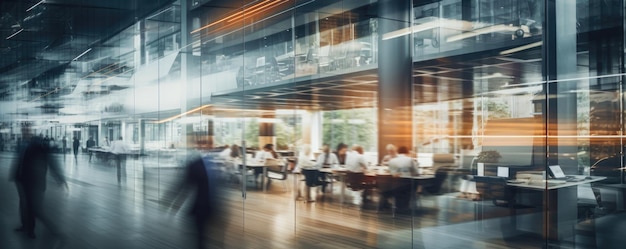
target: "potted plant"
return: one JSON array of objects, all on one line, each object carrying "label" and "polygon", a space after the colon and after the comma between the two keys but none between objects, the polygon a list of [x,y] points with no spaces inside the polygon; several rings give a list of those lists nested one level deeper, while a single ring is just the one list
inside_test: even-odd
[{"label": "potted plant", "polygon": [[478,155],[476,159],[477,162],[486,163],[497,163],[501,157],[500,153],[494,150],[490,150],[486,151],[481,151]]}]

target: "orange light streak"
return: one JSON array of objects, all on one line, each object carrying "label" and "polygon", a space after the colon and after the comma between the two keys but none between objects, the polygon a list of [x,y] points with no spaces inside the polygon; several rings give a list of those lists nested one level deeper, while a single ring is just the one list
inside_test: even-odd
[{"label": "orange light streak", "polygon": [[[217,21],[204,26],[195,30],[190,33],[193,34],[210,27],[223,22],[230,19],[244,14],[244,11],[245,9],[241,10],[240,11],[230,15]],[[272,0],[265,0],[265,1],[258,3],[249,8],[249,10],[252,9],[254,9]]]},{"label": "orange light streak", "polygon": [[[277,4],[279,5],[288,1],[275,1],[269,4],[259,8],[255,10],[253,10],[246,12],[243,13],[242,18],[252,15],[258,12],[267,8],[272,7],[272,5],[276,5]],[[234,19],[232,20],[226,21],[228,22],[230,23],[239,19]]]}]

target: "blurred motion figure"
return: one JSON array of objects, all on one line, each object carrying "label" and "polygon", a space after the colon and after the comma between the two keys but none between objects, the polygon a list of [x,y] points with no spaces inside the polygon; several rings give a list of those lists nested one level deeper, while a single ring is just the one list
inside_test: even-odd
[{"label": "blurred motion figure", "polygon": [[25,232],[29,238],[35,239],[35,224],[36,218],[40,219],[49,230],[54,234],[60,237],[61,233],[57,226],[53,223],[44,208],[44,195],[46,188],[46,179],[48,170],[59,185],[64,186],[67,190],[67,184],[59,164],[51,155],[50,147],[41,137],[35,136],[31,138],[31,134],[29,124],[23,124],[22,131],[24,141],[18,149],[18,154],[16,160],[12,166],[10,180],[14,181],[16,185],[20,201],[19,206],[22,226],[14,230],[21,232]]},{"label": "blurred motion figure", "polygon": [[[225,231],[226,217],[225,213],[226,205],[222,197],[222,188],[219,184],[220,168],[212,162],[212,156],[203,156],[196,151],[191,154],[186,164],[186,170],[183,177],[166,199],[171,201],[171,207],[174,211],[178,211],[189,194],[190,193],[195,193],[194,200],[191,206],[190,214],[193,216],[195,225],[197,240],[197,248],[203,249],[208,248],[224,248],[223,242]],[[210,243],[207,243],[208,235],[210,235]]]},{"label": "blurred motion figure", "polygon": [[126,156],[127,154],[130,150],[129,146],[124,142],[122,137],[120,135],[119,140],[115,141],[111,144],[110,151],[115,157],[117,172],[117,179],[119,185],[121,182],[122,172],[125,171]]},{"label": "blurred motion figure", "polygon": [[78,138],[76,137],[74,137],[73,140],[73,151],[75,159],[77,159],[77,156],[80,145],[80,142]]},{"label": "blurred motion figure", "polygon": [[86,143],[86,147],[88,151],[89,155],[89,162],[91,162],[92,157],[93,153],[90,149],[94,147],[95,147],[95,142],[93,138],[93,136],[90,136]]}]

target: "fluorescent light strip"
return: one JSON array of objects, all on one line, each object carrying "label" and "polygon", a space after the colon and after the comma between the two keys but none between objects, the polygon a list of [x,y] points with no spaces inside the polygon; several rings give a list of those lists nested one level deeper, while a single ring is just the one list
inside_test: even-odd
[{"label": "fluorescent light strip", "polygon": [[201,106],[188,111],[184,113],[179,114],[166,119],[160,120],[154,123],[163,123],[174,120],[181,117],[186,115],[203,109],[212,106],[210,105],[203,105],[205,106]]},{"label": "fluorescent light strip", "polygon": [[543,45],[543,42],[541,41],[537,41],[539,42],[536,42],[524,45],[514,48],[506,50],[500,52],[500,55],[505,55],[514,53],[533,48],[538,47]]},{"label": "fluorescent light strip", "polygon": [[497,25],[478,29],[474,30],[447,38],[447,42],[451,42],[465,39],[473,37],[484,34],[499,32],[503,31],[512,30],[514,31],[518,29],[517,27],[507,26],[509,25],[499,24],[501,25]]},{"label": "fluorescent light strip", "polygon": [[432,22],[425,23],[423,24],[415,25],[412,27],[405,28],[383,34],[383,38],[381,39],[386,40],[391,39],[399,37],[413,33],[416,33],[439,27],[439,25],[436,20]]},{"label": "fluorescent light strip", "polygon": [[394,31],[384,34],[382,39],[385,40],[391,39],[410,34],[425,31],[432,29],[438,28],[442,28],[458,30],[469,30],[473,26],[480,24],[481,23],[473,23],[466,21],[446,19],[444,18],[428,18],[435,20],[430,21],[410,27]]},{"label": "fluorescent light strip", "polygon": [[83,56],[87,53],[91,51],[93,49],[91,48],[88,49],[74,58],[73,60],[72,58],[72,61],[76,61],[77,60]]},{"label": "fluorescent light strip", "polygon": [[13,34],[7,37],[6,36],[6,40],[8,40],[17,35],[23,31],[25,30],[23,29],[21,29],[19,30]]},{"label": "fluorescent light strip", "polygon": [[31,7],[26,10],[26,12],[28,12],[35,8],[41,4],[45,2],[45,0],[42,0],[40,1]]}]

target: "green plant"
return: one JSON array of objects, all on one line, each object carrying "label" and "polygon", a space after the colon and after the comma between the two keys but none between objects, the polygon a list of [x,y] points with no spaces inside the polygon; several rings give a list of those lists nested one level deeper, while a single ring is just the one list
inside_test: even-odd
[{"label": "green plant", "polygon": [[487,151],[482,151],[478,154],[477,158],[477,162],[486,163],[494,163],[498,162],[501,157],[500,153],[494,150],[489,150]]}]

